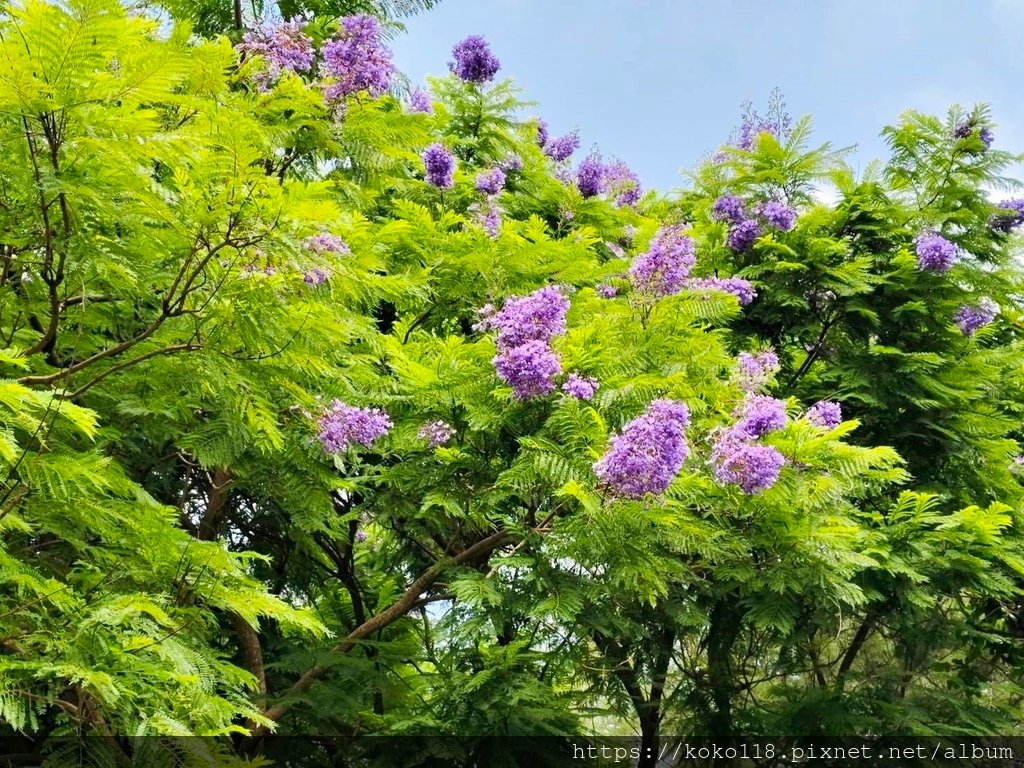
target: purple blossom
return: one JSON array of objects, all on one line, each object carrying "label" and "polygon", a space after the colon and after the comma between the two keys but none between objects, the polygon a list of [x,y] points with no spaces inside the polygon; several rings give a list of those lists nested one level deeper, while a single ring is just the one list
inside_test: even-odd
[{"label": "purple blossom", "polygon": [[998,212],[990,219],[990,226],[995,229],[1004,233],[1009,233],[1015,228],[1024,222],[1024,199],[1014,199],[1002,201],[998,203]]},{"label": "purple blossom", "polygon": [[472,329],[478,332],[483,332],[491,329],[495,327],[494,322],[494,317],[497,311],[493,304],[488,303],[477,310],[478,319],[477,323],[473,324]]},{"label": "purple blossom", "polygon": [[546,139],[542,146],[545,154],[550,158],[556,162],[560,162],[569,158],[580,147],[580,140],[577,130],[560,137]]},{"label": "purple blossom", "polygon": [[622,161],[614,160],[604,168],[604,185],[606,190],[614,200],[617,206],[632,206],[639,202],[643,193],[639,177]]},{"label": "purple blossom", "polygon": [[303,279],[306,284],[312,286],[319,285],[327,281],[328,278],[325,272],[318,268],[315,268],[305,274]]},{"label": "purple blossom", "polygon": [[479,192],[489,195],[495,195],[501,192],[506,182],[506,177],[504,172],[499,168],[494,168],[490,170],[481,172],[476,179],[476,187]]},{"label": "purple blossom", "polygon": [[614,285],[608,284],[600,284],[595,287],[595,291],[599,297],[608,299],[613,298],[618,294],[618,290]]},{"label": "purple blossom", "polygon": [[323,46],[324,72],[330,79],[324,89],[325,98],[332,101],[364,91],[375,97],[383,94],[389,86],[395,69],[391,61],[391,51],[382,43],[381,28],[379,23],[374,17],[364,14],[341,18],[341,26],[335,36]]},{"label": "purple blossom", "polygon": [[301,23],[296,21],[282,23],[272,26],[262,25],[246,33],[238,47],[244,54],[261,56],[267,64],[267,71],[260,73],[255,77],[263,90],[278,79],[282,71],[305,72],[311,68],[314,60],[314,52],[311,39],[303,32]]},{"label": "purple blossom", "polygon": [[506,300],[502,309],[489,319],[489,327],[498,329],[497,344],[500,350],[508,350],[532,341],[548,342],[556,336],[564,334],[566,329],[566,318],[570,304],[569,300],[556,286],[546,286],[524,297],[512,297]]},{"label": "purple blossom", "polygon": [[428,441],[429,447],[435,447],[446,444],[454,434],[454,429],[443,420],[437,420],[425,424],[421,426],[418,432],[419,439]]},{"label": "purple blossom", "polygon": [[517,154],[510,154],[503,159],[499,164],[499,167],[507,173],[514,173],[522,170],[524,166],[523,159]]},{"label": "purple blossom", "polygon": [[743,352],[738,357],[738,375],[739,385],[745,392],[752,392],[762,387],[768,382],[772,375],[779,370],[779,359],[773,350],[768,350],[754,354]]},{"label": "purple blossom", "polygon": [[527,399],[548,394],[555,390],[555,378],[561,374],[560,360],[545,341],[533,340],[503,351],[493,361],[498,376],[513,388],[514,396],[519,399]]},{"label": "purple blossom", "polygon": [[750,439],[755,439],[776,430],[783,428],[787,422],[786,402],[769,396],[752,394],[748,393],[738,411],[739,421],[734,425],[733,429],[737,434],[741,434]]},{"label": "purple blossom", "polygon": [[306,238],[303,242],[304,247],[312,253],[317,255],[336,254],[347,254],[351,252],[344,240],[338,236],[326,231],[323,231],[315,235]]},{"label": "purple blossom", "polygon": [[470,35],[455,45],[452,52],[454,59],[449,65],[449,69],[464,81],[472,83],[481,84],[492,80],[500,68],[500,62],[492,53],[487,42],[483,37],[476,35]]},{"label": "purple blossom", "polygon": [[410,94],[409,101],[409,111],[414,113],[433,114],[433,107],[429,95],[423,90],[419,88],[415,88]]},{"label": "purple blossom", "polygon": [[367,409],[348,405],[339,400],[334,400],[329,408],[319,419],[319,439],[325,451],[329,453],[340,453],[351,445],[356,444],[367,447],[390,430],[393,424],[385,412],[376,408]]},{"label": "purple blossom", "polygon": [[355,535],[355,541],[359,543],[363,543],[367,540],[368,536],[366,532],[362,530],[358,530]]},{"label": "purple blossom", "polygon": [[539,117],[536,121],[537,132],[536,137],[537,144],[543,149],[549,140],[549,130],[547,122]]},{"label": "purple blossom", "polygon": [[1010,470],[1016,474],[1024,474],[1024,454],[1018,455],[1013,458],[1011,463]]},{"label": "purple blossom", "polygon": [[576,183],[581,195],[585,198],[597,196],[605,190],[605,182],[606,168],[600,154],[595,149],[585,158],[581,162],[577,171]]},{"label": "purple blossom", "polygon": [[426,175],[426,181],[439,188],[445,189],[453,187],[453,176],[455,168],[455,160],[452,154],[440,143],[436,143],[429,146],[422,154]]},{"label": "purple blossom", "polygon": [[682,225],[661,227],[654,237],[647,252],[637,256],[630,269],[630,278],[635,288],[642,293],[657,297],[672,295],[678,292],[683,286],[695,261],[694,245],[692,239],[683,233]]},{"label": "purple blossom", "polygon": [[700,290],[724,292],[736,296],[741,306],[748,306],[757,296],[757,292],[749,281],[736,277],[722,278],[715,276],[703,278],[691,278],[687,283],[687,287],[692,290]]},{"label": "purple blossom", "polygon": [[671,400],[662,399],[653,401],[643,415],[628,423],[620,434],[611,438],[609,451],[593,466],[598,479],[614,494],[629,498],[642,498],[646,493],[660,494],[666,490],[683,465],[690,451],[684,433],[690,417],[687,405]]},{"label": "purple blossom", "polygon": [[789,231],[794,227],[797,217],[797,212],[789,206],[781,202],[775,201],[769,201],[760,206],[759,213],[769,226],[781,231]]},{"label": "purple blossom", "polygon": [[918,264],[921,269],[941,273],[947,272],[957,258],[957,247],[951,242],[936,233],[924,233],[916,240],[916,251],[918,259]]},{"label": "purple blossom", "polygon": [[744,203],[742,199],[733,195],[722,195],[715,202],[712,207],[711,214],[714,220],[733,224],[737,224],[746,219]]},{"label": "purple blossom", "polygon": [[833,429],[839,426],[842,421],[842,412],[840,404],[832,401],[819,401],[808,409],[805,416],[808,421],[814,425],[828,429]]},{"label": "purple blossom", "polygon": [[991,323],[999,313],[1000,309],[998,304],[988,298],[982,298],[976,306],[966,305],[961,306],[955,315],[954,320],[964,336],[970,337],[980,328]]},{"label": "purple blossom", "polygon": [[784,456],[774,447],[754,443],[732,430],[722,430],[714,441],[711,457],[712,472],[720,483],[738,485],[745,494],[754,494],[766,490],[775,484],[786,461]]},{"label": "purple blossom", "polygon": [[563,384],[562,390],[573,397],[582,400],[590,400],[598,388],[598,384],[597,380],[591,377],[580,376],[575,373],[571,373]]},{"label": "purple blossom", "polygon": [[743,150],[749,151],[753,150],[756,139],[761,133],[767,133],[780,142],[784,141],[791,133],[791,120],[789,115],[785,110],[785,104],[780,89],[774,89],[770,96],[767,116],[761,116],[754,110],[751,102],[747,101],[742,106],[743,112],[741,125],[730,140],[733,145]]},{"label": "purple blossom", "polygon": [[990,148],[994,140],[994,133],[987,127],[983,127],[979,133],[979,138],[984,145],[986,150]]},{"label": "purple blossom", "polygon": [[469,211],[474,213],[476,221],[487,233],[492,239],[497,238],[500,232],[502,221],[502,214],[501,207],[496,203],[493,198],[488,198],[487,204],[483,205],[476,203],[469,206]]},{"label": "purple blossom", "polygon": [[738,223],[732,227],[729,233],[727,243],[730,249],[738,253],[746,251],[750,249],[761,234],[760,225],[755,219],[748,219]]}]

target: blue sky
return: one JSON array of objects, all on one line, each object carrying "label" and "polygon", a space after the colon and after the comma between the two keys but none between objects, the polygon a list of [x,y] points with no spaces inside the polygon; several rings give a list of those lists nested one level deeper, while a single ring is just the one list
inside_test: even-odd
[{"label": "blue sky", "polygon": [[996,147],[1024,153],[1024,0],[497,0],[443,0],[438,7],[406,21],[408,33],[393,41],[395,63],[416,83],[430,74],[444,74],[453,44],[468,34],[483,34],[502,63],[502,76],[512,76],[557,134],[579,127],[584,149],[594,144],[631,164],[647,186],[665,190],[684,183],[679,172],[722,143],[739,120],[741,102],[750,98],[763,113],[771,88],[780,86],[792,116],[813,115],[816,141],[860,146],[851,161],[855,167],[886,153],[878,132],[907,108],[943,114],[951,103],[990,102],[997,122]]}]

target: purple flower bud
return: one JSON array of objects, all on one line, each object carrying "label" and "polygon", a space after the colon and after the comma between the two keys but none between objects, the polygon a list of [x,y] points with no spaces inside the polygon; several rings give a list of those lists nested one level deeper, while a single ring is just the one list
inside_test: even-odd
[{"label": "purple flower bud", "polygon": [[729,195],[723,195],[716,200],[712,207],[711,215],[714,220],[733,224],[737,224],[746,219],[746,215],[743,200],[737,196]]},{"label": "purple flower bud", "polygon": [[916,250],[919,267],[924,270],[940,273],[946,272],[957,259],[958,251],[956,245],[936,233],[925,233],[918,237],[916,244]]},{"label": "purple flower bud", "polygon": [[570,157],[580,147],[580,139],[577,131],[574,131],[561,137],[546,139],[543,145],[543,150],[547,156],[556,162],[560,162]]},{"label": "purple flower bud", "polygon": [[741,306],[748,306],[757,296],[757,292],[749,281],[737,277],[721,278],[715,276],[704,278],[692,278],[687,281],[686,287],[693,290],[724,292],[736,296]]},{"label": "purple flower bud", "polygon": [[342,238],[326,231],[322,231],[316,235],[311,236],[305,239],[303,243],[304,247],[312,253],[317,255],[336,254],[346,254],[350,253],[350,249]]},{"label": "purple flower bud", "polygon": [[797,212],[792,208],[778,201],[770,201],[760,206],[759,212],[761,216],[769,226],[781,231],[789,231],[793,229],[797,218]]},{"label": "purple flower bud", "polygon": [[775,352],[770,350],[754,354],[744,352],[737,357],[738,367],[738,378],[740,387],[747,392],[752,392],[764,386],[775,372],[779,371],[779,360]]},{"label": "purple flower bud", "polygon": [[598,388],[598,383],[596,379],[590,377],[580,376],[575,373],[570,373],[562,387],[562,390],[573,397],[582,400],[590,400]]},{"label": "purple flower bud", "polygon": [[499,377],[513,388],[514,397],[522,400],[549,394],[555,390],[555,379],[561,372],[560,360],[545,341],[534,340],[506,350],[494,358],[495,369]]},{"label": "purple flower bud", "polygon": [[755,439],[776,430],[783,428],[787,422],[786,402],[767,396],[748,393],[740,407],[738,414],[740,420],[734,425],[733,429],[737,434],[741,434],[750,439]]},{"label": "purple flower bud", "polygon": [[454,59],[449,65],[449,69],[464,81],[472,83],[481,84],[492,80],[500,68],[500,62],[492,53],[486,40],[482,36],[472,35],[456,44],[452,51]]},{"label": "purple flower bud", "polygon": [[842,421],[842,413],[840,404],[832,401],[820,401],[809,408],[805,415],[806,419],[814,425],[828,429],[833,429],[839,426]]},{"label": "purple flower bud", "polygon": [[433,114],[433,107],[429,95],[423,90],[419,88],[415,88],[410,94],[409,101],[409,111],[414,113]]},{"label": "purple flower bud", "polygon": [[694,245],[692,239],[683,233],[683,227],[678,225],[659,228],[652,241],[647,252],[637,256],[630,269],[630,278],[637,291],[655,297],[668,296],[679,292],[683,286],[695,261]]},{"label": "purple flower bud", "polygon": [[324,96],[330,102],[364,91],[373,96],[379,96],[387,90],[395,70],[391,60],[391,51],[383,45],[380,24],[375,18],[366,14],[359,14],[341,19],[341,25],[336,35],[323,46],[323,72],[329,78],[324,90]]},{"label": "purple flower bud", "polygon": [[455,160],[451,153],[440,143],[436,143],[429,146],[422,154],[426,175],[426,182],[443,189],[451,188],[454,184],[453,177],[455,166]]},{"label": "purple flower bud", "polygon": [[438,420],[424,424],[421,426],[418,432],[419,439],[427,441],[430,447],[436,447],[446,444],[454,434],[453,428],[448,424],[442,420]]},{"label": "purple flower bud", "polygon": [[390,430],[392,423],[386,412],[376,408],[368,409],[348,405],[339,400],[334,400],[328,410],[319,419],[319,439],[325,451],[329,453],[340,453],[351,445],[356,444],[367,447]]},{"label": "purple flower bud", "polygon": [[753,443],[742,434],[729,430],[722,430],[714,441],[711,457],[712,472],[720,483],[738,485],[745,494],[754,494],[766,490],[776,483],[786,462],[785,457],[774,447]]},{"label": "purple flower bud", "polygon": [[629,498],[641,498],[648,493],[659,494],[666,490],[682,467],[689,453],[685,432],[690,416],[686,404],[662,398],[651,403],[645,413],[627,424],[620,435],[611,438],[609,451],[593,466],[597,477],[614,494]]},{"label": "purple flower bud", "polygon": [[504,172],[499,168],[495,168],[488,171],[484,171],[479,174],[476,179],[476,186],[477,190],[484,194],[491,195],[495,195],[501,192],[506,182],[506,177]]},{"label": "purple flower bud", "polygon": [[733,226],[729,232],[727,244],[734,252],[740,253],[749,250],[760,236],[761,234],[760,226],[756,220],[752,219],[747,219]]},{"label": "purple flower bud", "polygon": [[999,315],[1000,306],[988,298],[982,298],[976,306],[964,305],[957,311],[954,320],[964,336],[970,337],[979,329],[991,323]]},{"label": "purple flower bud", "polygon": [[613,298],[618,294],[618,290],[614,285],[606,284],[600,284],[595,287],[595,291],[600,297],[608,299]]}]

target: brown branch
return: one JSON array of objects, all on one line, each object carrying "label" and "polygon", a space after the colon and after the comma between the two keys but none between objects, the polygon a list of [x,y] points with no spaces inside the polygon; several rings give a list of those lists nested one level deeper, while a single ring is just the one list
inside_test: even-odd
[{"label": "brown branch", "polygon": [[[508,540],[509,531],[501,530],[479,541],[454,557],[447,558],[434,564],[410,585],[399,599],[385,610],[369,619],[357,627],[332,649],[332,653],[342,655],[351,650],[359,641],[388,626],[408,614],[416,604],[422,594],[436,582],[444,571],[454,566],[488,555]],[[294,697],[303,694],[329,671],[329,666],[317,665],[307,670],[285,693],[285,697]],[[278,720],[291,710],[293,703],[286,700],[264,710],[263,716],[273,721]],[[265,725],[252,727],[252,738],[260,738],[270,731]]]},{"label": "brown branch", "polygon": [[194,351],[202,348],[201,344],[183,343],[157,349],[127,360],[102,372],[66,397],[70,399],[76,399],[107,377],[146,360],[154,357],[173,354],[179,351]]}]

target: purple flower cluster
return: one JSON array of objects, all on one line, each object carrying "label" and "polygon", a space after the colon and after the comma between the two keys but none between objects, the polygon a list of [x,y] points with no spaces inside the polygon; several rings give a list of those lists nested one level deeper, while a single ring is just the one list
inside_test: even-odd
[{"label": "purple flower cluster", "polygon": [[475,203],[469,206],[468,210],[474,214],[476,221],[487,233],[492,239],[497,238],[500,233],[502,221],[502,209],[497,203],[493,195],[487,198],[485,204]]},{"label": "purple flower cluster", "polygon": [[490,170],[481,172],[476,179],[476,187],[479,192],[488,195],[496,195],[500,193],[504,187],[506,180],[505,173],[499,168],[494,168]]},{"label": "purple flower cluster", "polygon": [[[977,122],[971,119],[966,119],[957,124],[954,131],[954,138],[963,139],[972,135],[977,128]],[[983,144],[986,151],[990,148],[994,140],[994,135],[990,128],[986,127],[982,127],[978,132],[978,138]]]},{"label": "purple flower cluster", "polygon": [[521,171],[524,166],[523,158],[517,154],[510,154],[503,159],[499,164],[500,168],[507,173],[515,173]]},{"label": "purple flower cluster", "polygon": [[665,491],[678,473],[690,452],[684,432],[690,417],[686,404],[661,398],[652,402],[643,415],[628,423],[620,435],[612,437],[609,450],[593,467],[599,479],[614,494],[629,498],[641,498],[648,493],[659,494]]},{"label": "purple flower cluster", "polygon": [[587,157],[582,160],[577,170],[576,183],[577,187],[584,198],[597,196],[605,190],[606,174],[606,168],[601,155],[594,149]]},{"label": "purple flower cluster", "polygon": [[319,285],[327,281],[328,277],[324,271],[318,268],[315,268],[305,274],[303,279],[307,285],[314,286]]},{"label": "purple flower cluster", "polygon": [[581,376],[575,373],[571,373],[563,384],[562,390],[573,397],[582,400],[590,400],[598,388],[598,384],[597,380],[591,377]]},{"label": "purple flower cluster", "polygon": [[499,312],[481,312],[481,319],[475,327],[480,330],[497,329],[498,333],[496,341],[500,354],[493,360],[498,375],[513,388],[516,398],[523,399],[549,394],[555,390],[554,378],[561,373],[559,358],[550,347],[550,340],[565,333],[569,299],[555,286],[546,286],[524,297],[514,297],[507,300]]},{"label": "purple flower cluster", "polygon": [[768,382],[772,375],[779,370],[779,360],[775,352],[771,350],[753,354],[744,352],[738,356],[738,384],[745,392],[753,392],[762,387]]},{"label": "purple flower cluster", "polygon": [[748,306],[757,296],[757,292],[749,281],[736,277],[722,278],[713,276],[704,278],[692,278],[687,281],[687,288],[694,290],[700,290],[724,292],[736,296],[741,306]]},{"label": "purple flower cluster", "polygon": [[493,79],[500,68],[500,61],[490,50],[489,45],[483,37],[476,35],[470,35],[455,45],[452,52],[454,59],[449,65],[449,69],[464,81],[477,84],[482,84]]},{"label": "purple flower cluster", "polygon": [[731,195],[722,195],[715,202],[712,207],[711,215],[715,221],[726,222],[732,224],[737,224],[746,219],[745,205],[742,199],[737,196]]},{"label": "purple flower cluster", "polygon": [[828,429],[833,429],[839,426],[842,421],[842,412],[840,404],[832,401],[820,401],[812,406],[806,411],[805,416],[808,421],[814,425]]},{"label": "purple flower cluster", "polygon": [[639,176],[622,161],[614,160],[605,167],[604,182],[606,190],[614,200],[617,206],[632,206],[640,201],[642,194],[642,188]]},{"label": "purple flower cluster", "polygon": [[501,310],[482,320],[487,323],[486,328],[498,329],[497,343],[500,349],[508,349],[535,340],[548,342],[555,337],[564,334],[566,329],[566,318],[570,304],[569,300],[556,286],[546,286],[524,297],[510,297],[504,304]]},{"label": "purple flower cluster", "polygon": [[334,400],[329,408],[319,419],[319,439],[325,451],[329,453],[340,453],[351,445],[356,444],[367,447],[390,430],[393,424],[385,412],[376,408],[367,409],[348,405],[339,400]]},{"label": "purple flower cluster", "polygon": [[419,439],[427,441],[430,447],[435,447],[446,444],[454,434],[454,429],[443,420],[437,420],[422,425],[418,432]]},{"label": "purple flower cluster", "polygon": [[441,189],[451,188],[454,182],[453,177],[455,166],[455,160],[452,154],[440,143],[433,143],[421,154],[425,169],[427,182]]},{"label": "purple flower cluster", "polygon": [[1015,228],[1024,223],[1024,199],[1015,199],[998,202],[999,211],[990,219],[990,226],[995,229],[1004,233],[1009,233]]},{"label": "purple flower cluster", "polygon": [[999,313],[1000,309],[998,304],[988,298],[982,298],[976,306],[966,305],[961,306],[955,315],[954,320],[964,336],[970,337],[980,328],[991,323]]},{"label": "purple flower cluster", "polygon": [[785,110],[785,104],[780,90],[774,89],[770,96],[767,115],[763,116],[759,115],[750,101],[746,102],[742,105],[743,110],[742,121],[737,135],[731,143],[743,150],[750,151],[754,148],[755,141],[758,135],[766,133],[772,136],[778,141],[784,141],[791,133],[791,118]]},{"label": "purple flower cluster", "polygon": [[600,284],[595,287],[595,291],[599,297],[608,299],[613,298],[618,294],[618,290],[614,285],[606,284]]},{"label": "purple flower cluster", "polygon": [[545,395],[554,391],[555,387],[554,379],[561,373],[560,359],[545,341],[533,340],[501,352],[493,361],[499,377],[513,388],[514,396],[521,400]]},{"label": "purple flower cluster", "polygon": [[556,162],[560,162],[569,158],[580,147],[580,140],[577,130],[560,137],[550,138],[546,138],[542,145],[543,151],[548,157]]},{"label": "purple flower cluster", "polygon": [[256,80],[264,91],[279,77],[282,71],[305,72],[311,68],[314,60],[312,40],[303,32],[301,23],[296,21],[270,26],[262,25],[245,34],[238,47],[244,54],[261,56],[267,64],[267,70],[258,74]]},{"label": "purple flower cluster", "polygon": [[315,235],[306,238],[303,243],[305,248],[312,253],[317,255],[336,254],[347,254],[351,252],[344,240],[336,235],[326,231],[323,231]]},{"label": "purple flower cluster", "polygon": [[748,439],[755,439],[784,427],[787,422],[786,402],[769,396],[752,394],[748,392],[736,415],[740,418],[732,428],[736,434]]},{"label": "purple flower cluster", "polygon": [[423,90],[419,88],[415,88],[410,94],[409,99],[409,111],[414,113],[433,114],[433,107],[429,95]]},{"label": "purple flower cluster", "polygon": [[395,70],[391,60],[391,51],[382,44],[381,26],[375,18],[365,13],[343,18],[338,34],[323,46],[324,72],[330,79],[324,90],[325,98],[334,101],[359,92],[367,92],[372,96],[379,96],[387,90]]},{"label": "purple flower cluster", "polygon": [[1014,457],[1011,463],[1010,470],[1016,474],[1024,474],[1024,454]]},{"label": "purple flower cluster", "polygon": [[766,490],[775,484],[786,461],[784,456],[774,447],[755,443],[743,435],[732,430],[724,430],[715,438],[711,455],[712,472],[720,483],[738,485],[745,494],[754,494]]},{"label": "purple flower cluster", "polygon": [[761,235],[761,229],[759,223],[754,219],[747,219],[740,222],[731,228],[727,240],[728,247],[735,252],[740,253],[749,250]]},{"label": "purple flower cluster", "polygon": [[666,296],[676,294],[683,286],[695,261],[694,245],[692,239],[683,233],[682,225],[661,227],[654,237],[647,252],[637,256],[632,265],[629,272],[632,283],[639,292],[656,297]]},{"label": "purple flower cluster", "polygon": [[789,206],[778,201],[769,201],[761,205],[759,209],[759,214],[769,226],[781,231],[790,231],[794,226],[797,218],[797,214],[796,210]]},{"label": "purple flower cluster", "polygon": [[941,273],[946,272],[956,260],[958,254],[956,245],[936,233],[931,232],[920,235],[916,241],[916,252],[918,260],[918,264],[921,269]]},{"label": "purple flower cluster", "polygon": [[549,127],[546,121],[541,118],[537,118],[536,123],[537,132],[536,137],[537,145],[543,149],[549,140]]}]

